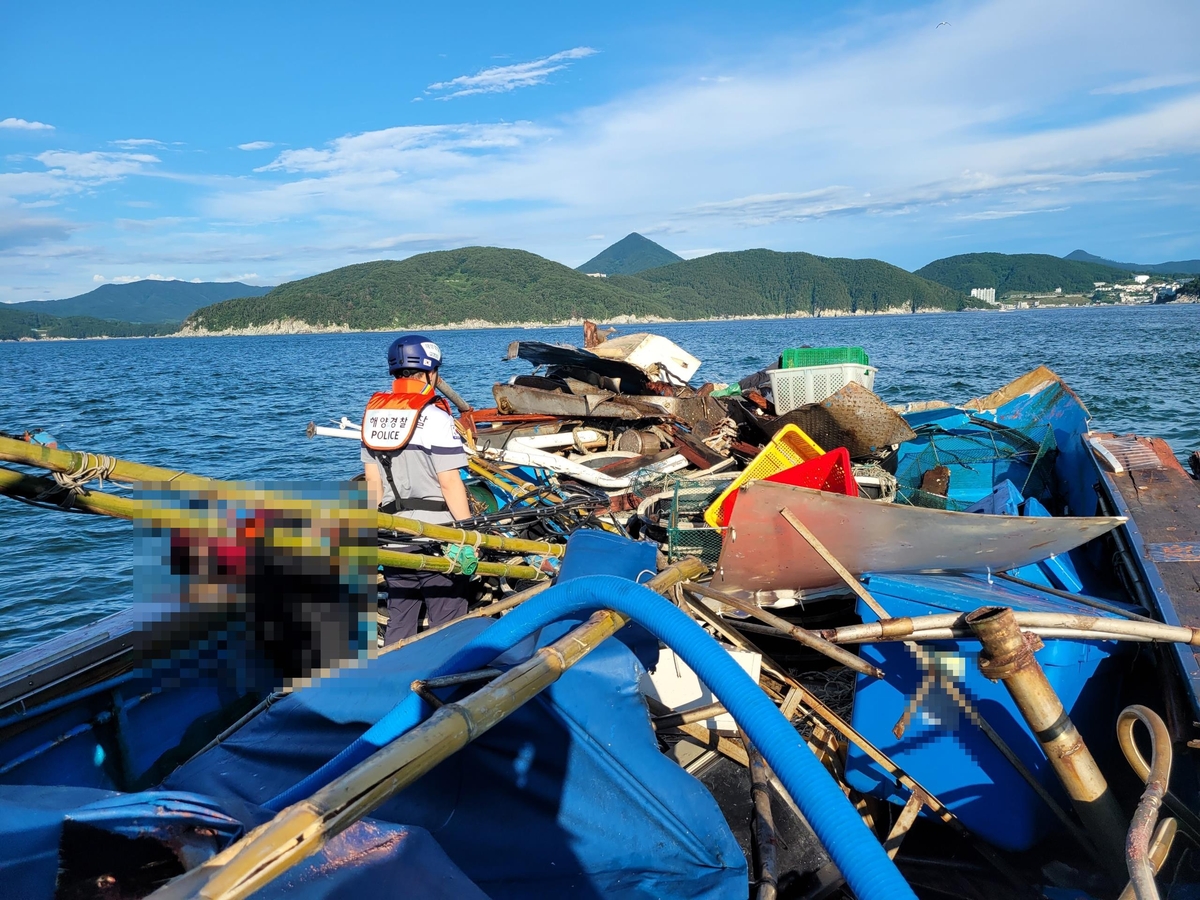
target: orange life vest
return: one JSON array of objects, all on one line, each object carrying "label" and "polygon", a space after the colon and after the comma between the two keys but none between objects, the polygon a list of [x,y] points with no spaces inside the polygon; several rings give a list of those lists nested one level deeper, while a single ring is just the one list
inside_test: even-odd
[{"label": "orange life vest", "polygon": [[449,414],[449,407],[445,400],[437,396],[434,387],[416,379],[399,378],[394,380],[391,391],[374,393],[368,402],[362,421],[362,442],[368,450],[388,453],[400,451],[408,444],[415,432],[422,410],[433,402]]}]

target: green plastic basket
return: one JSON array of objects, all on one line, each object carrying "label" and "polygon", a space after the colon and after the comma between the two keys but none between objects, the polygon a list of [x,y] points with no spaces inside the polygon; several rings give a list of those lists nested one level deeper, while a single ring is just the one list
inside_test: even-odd
[{"label": "green plastic basket", "polygon": [[688,556],[696,556],[709,565],[715,564],[719,558],[725,529],[709,527],[702,517],[708,507],[733,480],[731,475],[729,479],[709,480],[678,479],[675,484],[668,529],[668,558],[672,563]]},{"label": "green plastic basket", "polygon": [[784,350],[781,359],[781,368],[787,369],[847,363],[868,366],[869,362],[868,354],[860,347],[831,347],[829,348],[796,348]]}]

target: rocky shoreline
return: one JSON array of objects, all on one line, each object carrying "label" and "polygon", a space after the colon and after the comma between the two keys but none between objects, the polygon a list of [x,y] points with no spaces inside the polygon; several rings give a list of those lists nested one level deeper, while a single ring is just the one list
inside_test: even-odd
[{"label": "rocky shoreline", "polygon": [[[0,343],[99,340],[117,340],[195,337],[278,336],[309,334],[392,333],[400,331],[422,332],[524,328],[531,329],[582,326],[584,318],[572,318],[560,321],[502,322],[473,319],[457,323],[398,326],[376,329],[358,329],[343,325],[315,325],[296,319],[286,319],[262,325],[213,331],[208,329],[186,326],[171,334],[126,337],[98,336],[82,338],[21,338],[17,340],[0,340]],[[817,316],[802,312],[779,316],[755,315],[715,317],[706,319],[673,319],[656,316],[622,315],[603,320],[599,325],[648,325],[696,322],[747,321],[779,321],[816,318],[845,318],[924,314],[982,313],[1003,311],[1000,307],[968,308],[962,310],[920,309],[915,312],[903,307],[892,307],[878,312],[833,310],[824,311]],[[1089,306],[1062,304],[1037,307],[1022,311],[1053,309],[1083,309]],[[1177,301],[1185,304],[1193,301]]]}]

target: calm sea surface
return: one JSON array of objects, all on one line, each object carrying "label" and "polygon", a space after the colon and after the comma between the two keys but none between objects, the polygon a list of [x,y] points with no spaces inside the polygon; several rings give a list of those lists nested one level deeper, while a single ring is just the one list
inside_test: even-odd
[{"label": "calm sea surface", "polygon": [[[225,479],[343,479],[358,471],[358,446],[346,440],[305,438],[305,426],[346,415],[357,420],[368,394],[389,384],[383,358],[393,334],[353,334],[262,337],[0,343],[0,431],[46,428],[64,445]],[[987,392],[1045,362],[1069,382],[1089,406],[1095,428],[1162,436],[1181,454],[1200,447],[1200,304],[1148,308],[1096,308],[990,313],[674,324],[651,327],[703,359],[700,378],[728,382],[764,366],[788,346],[862,345],[879,370],[874,387],[890,403],[939,398],[956,403]],[[0,497],[0,657],[121,609],[131,602],[133,556],[130,524],[104,518],[39,510]],[[501,361],[510,340],[528,339],[579,344],[581,328],[438,331],[446,379],[476,406],[491,406],[491,384],[528,371],[528,363]]]}]

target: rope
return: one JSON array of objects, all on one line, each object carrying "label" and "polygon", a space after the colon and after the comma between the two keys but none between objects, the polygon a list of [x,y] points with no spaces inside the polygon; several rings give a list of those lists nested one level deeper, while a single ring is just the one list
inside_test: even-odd
[{"label": "rope", "polygon": [[44,491],[34,498],[36,502],[53,502],[61,493],[61,498],[55,502],[64,509],[71,509],[75,497],[88,494],[86,483],[96,479],[102,489],[105,479],[110,478],[118,462],[115,458],[105,455],[100,455],[84,452],[79,455],[77,464],[68,472],[51,472],[55,486]]}]

